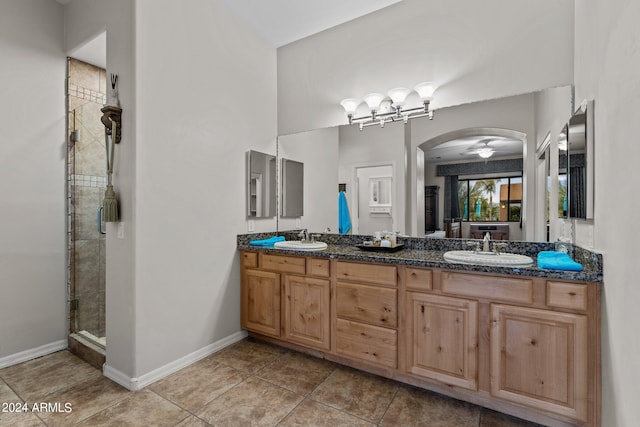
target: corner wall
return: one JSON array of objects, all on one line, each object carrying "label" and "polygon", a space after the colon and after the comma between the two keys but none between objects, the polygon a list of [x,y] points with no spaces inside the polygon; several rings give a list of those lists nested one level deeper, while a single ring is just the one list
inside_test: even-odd
[{"label": "corner wall", "polygon": [[39,356],[32,351],[45,346],[51,351],[66,347],[67,326],[65,229],[67,220],[65,212],[65,80],[66,60],[63,47],[63,17],[62,6],[52,0],[0,1],[0,55],[2,62],[0,69],[0,117],[2,132],[0,136],[0,210],[1,214],[0,231],[0,364],[21,361],[19,358],[8,362],[8,357],[21,353],[27,358]]},{"label": "corner wall", "polygon": [[637,23],[640,12],[640,3],[636,1],[614,0],[603,2],[596,0],[576,0],[575,72],[576,100],[579,104],[585,98],[594,99],[595,197],[594,225],[580,224],[576,231],[576,241],[589,240],[589,233],[593,233],[596,250],[603,252],[604,270],[602,336],[602,393],[603,407],[602,426],[631,427],[637,425],[640,418],[640,407],[637,399],[640,394],[640,341],[637,328],[638,304],[640,300],[637,259],[640,249],[640,223],[637,216],[640,211],[640,199],[637,195],[640,180],[638,132],[638,113],[640,107],[640,28]]}]

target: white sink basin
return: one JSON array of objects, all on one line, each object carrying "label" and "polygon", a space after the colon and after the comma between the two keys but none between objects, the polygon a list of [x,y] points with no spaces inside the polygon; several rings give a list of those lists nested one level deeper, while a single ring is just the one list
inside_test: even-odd
[{"label": "white sink basin", "polygon": [[524,255],[509,253],[504,253],[496,254],[493,252],[479,252],[460,250],[455,251],[449,251],[444,254],[444,259],[449,262],[456,263],[491,266],[512,267],[526,267],[533,264],[533,259]]},{"label": "white sink basin", "polygon": [[327,249],[327,244],[323,242],[294,241],[281,241],[275,243],[273,247],[280,249],[286,249],[302,251],[318,251]]}]

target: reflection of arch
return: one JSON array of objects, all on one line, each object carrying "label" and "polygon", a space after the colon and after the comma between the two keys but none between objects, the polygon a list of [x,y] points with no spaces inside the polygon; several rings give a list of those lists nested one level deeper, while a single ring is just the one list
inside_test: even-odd
[{"label": "reflection of arch", "polygon": [[418,148],[425,152],[443,143],[456,139],[472,136],[496,136],[517,139],[524,141],[526,140],[526,133],[514,130],[500,128],[480,127],[471,128],[461,129],[445,133],[429,139],[426,141],[418,145]]}]

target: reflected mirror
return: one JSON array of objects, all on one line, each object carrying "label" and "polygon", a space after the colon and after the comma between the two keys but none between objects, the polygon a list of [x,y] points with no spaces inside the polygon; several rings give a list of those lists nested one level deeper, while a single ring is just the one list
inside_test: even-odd
[{"label": "reflected mirror", "polygon": [[[571,113],[570,86],[538,92],[444,108],[435,111],[435,119],[421,118],[410,120],[408,124],[390,124],[384,127],[370,127],[360,131],[357,126],[346,125],[278,136],[278,152],[281,157],[294,157],[305,162],[304,192],[307,198],[305,212],[299,225],[312,231],[338,230],[338,202],[339,188],[344,189],[353,234],[361,234],[358,220],[371,215],[388,220],[385,229],[416,237],[426,235],[429,227],[444,231],[444,220],[451,218],[451,205],[457,205],[460,219],[465,211],[464,201],[459,198],[460,185],[451,181],[447,184],[446,176],[456,176],[458,181],[464,181],[471,195],[479,181],[494,180],[496,191],[484,191],[485,197],[477,197],[467,201],[462,237],[469,237],[471,223],[479,221],[508,223],[510,240],[546,240],[546,222],[544,231],[534,230],[538,192],[547,193],[546,188],[536,184],[536,149],[550,128],[549,123],[537,122],[541,110],[562,124]],[[389,166],[388,177],[384,182],[389,190],[392,206],[373,206],[373,211],[381,207],[386,212],[371,212],[370,200],[372,191],[368,179],[360,183],[358,171],[362,169]],[[280,230],[296,229],[295,222],[279,221]],[[561,90],[561,96],[545,96],[543,92]],[[561,99],[562,106],[550,106],[550,99]],[[358,204],[359,191],[366,197],[365,203]],[[438,168],[450,168],[436,179]],[[445,153],[453,159],[436,159]],[[531,156],[528,162],[523,154],[525,150]],[[432,203],[425,205],[428,194]],[[427,226],[427,212],[432,222]],[[474,164],[471,168],[459,164]],[[482,199],[478,213],[478,198]],[[496,162],[503,165],[496,170]]]},{"label": "reflected mirror", "polygon": [[283,158],[281,161],[281,175],[282,181],[281,192],[282,198],[281,217],[285,218],[294,217],[301,217],[303,213],[304,183],[304,163]]},{"label": "reflected mirror", "polygon": [[276,157],[271,155],[251,150],[247,154],[247,217],[252,218],[268,218],[276,216]]}]

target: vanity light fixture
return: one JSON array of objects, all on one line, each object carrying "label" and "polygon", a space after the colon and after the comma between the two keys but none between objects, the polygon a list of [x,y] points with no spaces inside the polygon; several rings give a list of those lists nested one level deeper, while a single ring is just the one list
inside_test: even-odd
[{"label": "vanity light fixture", "polygon": [[416,92],[422,101],[422,106],[413,108],[404,108],[406,99],[412,90],[400,87],[390,90],[387,97],[380,93],[372,93],[365,96],[364,101],[367,105],[370,113],[356,118],[355,114],[362,100],[354,98],[343,99],[340,103],[344,109],[348,119],[349,124],[358,124],[361,130],[367,126],[378,124],[382,127],[388,122],[403,121],[403,123],[407,123],[409,119],[421,117],[428,117],[433,120],[433,110],[428,109],[437,86],[432,82],[423,82],[415,86],[413,90]]}]

